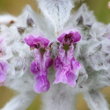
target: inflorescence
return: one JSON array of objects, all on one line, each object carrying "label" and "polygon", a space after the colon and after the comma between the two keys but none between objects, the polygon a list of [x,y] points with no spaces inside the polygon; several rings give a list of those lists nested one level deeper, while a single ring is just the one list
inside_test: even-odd
[{"label": "inflorescence", "polygon": [[72,30],[73,31],[69,31],[65,32],[58,37],[56,42],[55,42],[57,45],[57,53],[56,55],[52,55],[52,46],[54,43],[49,41],[48,39],[42,36],[38,36],[32,35],[27,36],[24,40],[27,45],[30,46],[31,50],[33,50],[34,56],[34,60],[31,64],[30,69],[34,76],[36,83],[34,88],[37,93],[39,93],[47,91],[50,87],[50,83],[48,79],[48,69],[53,66],[56,73],[55,78],[54,84],[62,83],[67,84],[70,86],[74,87],[76,85],[76,81],[78,77],[78,72],[81,66],[79,62],[75,59],[74,54],[74,50],[76,43],[80,41],[81,37],[79,33]]}]

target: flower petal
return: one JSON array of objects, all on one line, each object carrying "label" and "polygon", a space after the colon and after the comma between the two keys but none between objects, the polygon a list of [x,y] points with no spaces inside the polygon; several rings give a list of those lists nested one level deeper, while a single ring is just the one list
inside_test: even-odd
[{"label": "flower petal", "polygon": [[[64,43],[68,42],[68,43],[71,43],[72,40],[72,43],[77,42],[81,39],[81,35],[79,34],[79,32],[75,32],[75,31],[68,31],[63,33],[63,34],[62,34],[58,37],[58,40],[59,42]],[[68,41],[68,40],[70,40]],[[70,42],[69,41],[70,41]]]},{"label": "flower petal", "polygon": [[49,40],[43,37],[39,36],[37,36],[29,35],[29,36],[24,39],[24,40],[27,44],[28,45],[32,48],[35,48],[40,46],[38,45],[45,47],[47,47],[49,43]]},{"label": "flower petal", "polygon": [[48,81],[46,76],[44,75],[36,77],[36,80],[37,82],[34,87],[35,92],[39,93],[48,91],[49,87],[50,89],[50,85],[49,81]]},{"label": "flower petal", "polygon": [[77,61],[72,59],[70,60],[65,60],[69,62],[64,62],[64,60],[60,61],[62,60],[59,58],[57,59],[56,57],[55,64],[56,74],[56,78],[54,82],[55,84],[60,83],[62,83],[67,84],[71,86],[75,86],[76,82],[78,76],[77,73],[80,68],[80,65],[78,61],[77,63]]},{"label": "flower petal", "polygon": [[31,68],[30,69],[32,73],[37,74],[40,72],[40,64],[35,61],[34,60],[31,64]]}]

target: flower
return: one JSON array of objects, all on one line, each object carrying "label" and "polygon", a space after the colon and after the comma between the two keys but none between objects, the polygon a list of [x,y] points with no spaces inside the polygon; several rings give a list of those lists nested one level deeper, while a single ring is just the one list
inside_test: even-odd
[{"label": "flower", "polygon": [[30,69],[31,71],[35,76],[35,79],[37,83],[35,85],[34,90],[38,93],[45,92],[50,88],[50,84],[47,78],[48,70],[48,69],[52,64],[52,60],[50,54],[50,50],[48,46],[49,46],[49,40],[43,37],[39,37],[31,35],[27,37],[26,36],[25,41],[30,47],[35,49],[34,52],[34,56],[35,58],[33,62],[32,61]]},{"label": "flower", "polygon": [[8,67],[6,62],[2,61],[0,61],[0,83],[4,82],[6,78],[7,71],[7,67]]},{"label": "flower", "polygon": [[54,82],[56,84],[62,82],[60,83],[64,83],[67,84],[71,86],[75,86],[76,85],[76,81],[78,76],[78,71],[80,68],[80,64],[74,57],[74,43],[78,42],[81,38],[80,34],[77,32],[71,31],[69,32],[63,33],[62,36],[61,34],[59,38],[58,36],[59,45],[58,54],[56,58],[55,59],[55,66],[56,74],[56,78]]}]

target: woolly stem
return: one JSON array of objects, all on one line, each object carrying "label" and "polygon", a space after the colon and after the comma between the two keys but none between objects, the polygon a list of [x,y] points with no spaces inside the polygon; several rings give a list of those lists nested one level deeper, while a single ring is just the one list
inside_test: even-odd
[{"label": "woolly stem", "polygon": [[91,110],[109,110],[108,105],[104,97],[100,92],[93,90],[89,92],[86,92],[85,95],[85,99],[88,105]]},{"label": "woolly stem", "polygon": [[22,93],[19,95],[15,97],[4,106],[4,108],[0,109],[1,110],[26,110],[28,107],[32,102],[35,97],[35,95],[32,91],[32,93],[30,92],[25,92],[27,93]]},{"label": "woolly stem", "polygon": [[[72,96],[74,96],[73,93],[72,94],[70,87],[69,89],[62,85],[60,86],[61,85],[56,85],[46,93],[43,95],[43,106],[44,104],[43,109],[44,110],[75,110],[75,106],[73,105],[76,105],[74,103],[75,97]],[[74,107],[74,109],[72,108]]]}]

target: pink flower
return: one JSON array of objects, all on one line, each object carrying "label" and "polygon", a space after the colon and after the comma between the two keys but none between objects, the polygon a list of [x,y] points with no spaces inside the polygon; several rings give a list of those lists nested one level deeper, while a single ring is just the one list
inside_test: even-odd
[{"label": "pink flower", "polygon": [[76,59],[75,61],[74,54],[74,43],[78,42],[81,38],[80,34],[77,32],[76,32],[71,31],[67,33],[63,33],[59,38],[58,36],[58,40],[60,44],[58,50],[58,54],[56,58],[55,59],[55,66],[56,74],[56,78],[54,82],[55,84],[59,83],[63,83],[67,84],[71,86],[75,86],[76,85],[76,81],[78,76],[78,72],[80,68],[80,64]]},{"label": "pink flower", "polygon": [[59,42],[62,43],[66,44],[75,43],[79,41],[80,41],[81,37],[79,33],[80,32],[68,31],[64,33],[59,36],[58,39]]},{"label": "pink flower", "polygon": [[49,40],[40,36],[37,37],[32,35],[29,35],[29,36],[24,39],[24,40],[27,44],[28,45],[32,48],[39,48],[39,46],[42,47],[47,47],[49,43]]},{"label": "pink flower", "polygon": [[50,88],[50,84],[47,78],[48,70],[48,69],[52,64],[52,60],[50,54],[49,44],[49,40],[43,37],[31,36],[33,35],[29,36],[25,38],[25,42],[31,47],[35,49],[34,52],[34,56],[35,58],[31,65],[31,71],[35,76],[36,83],[34,89],[37,93],[44,92],[45,92]]}]

